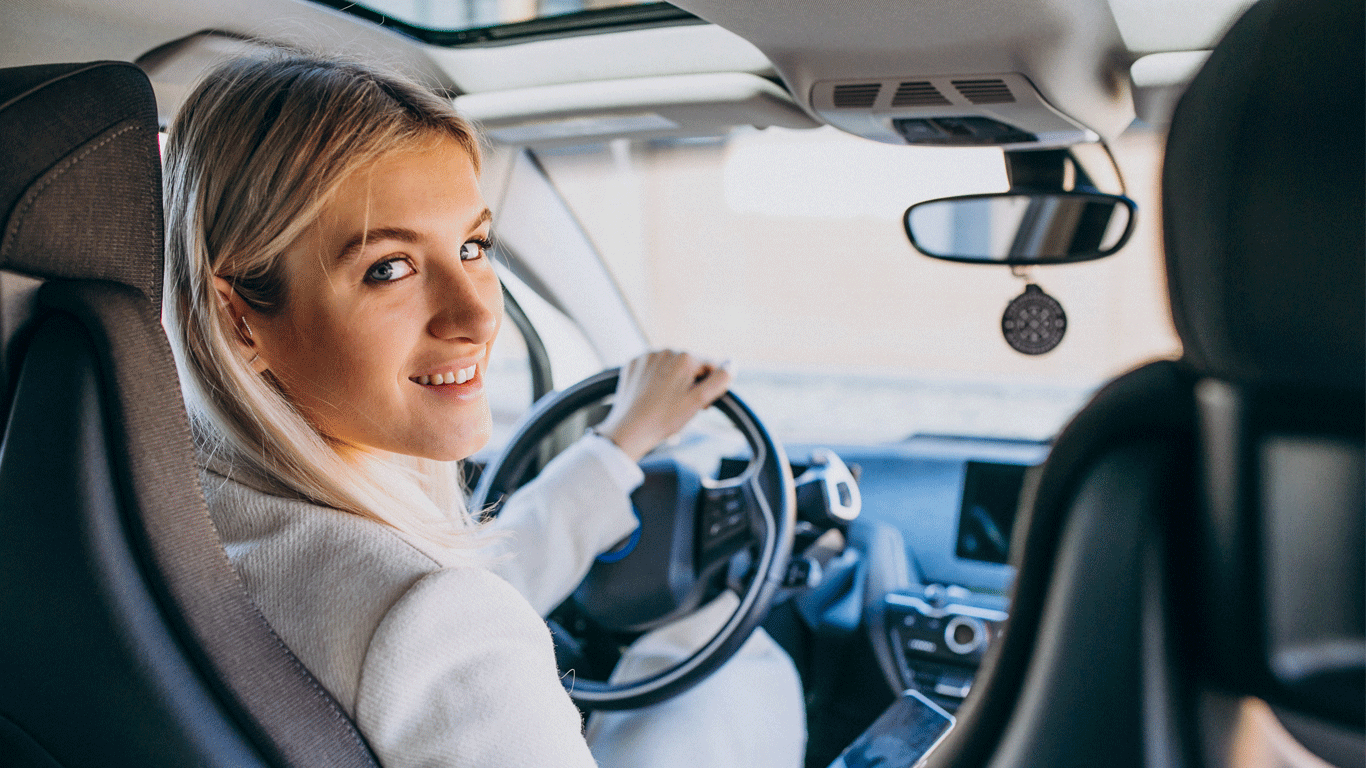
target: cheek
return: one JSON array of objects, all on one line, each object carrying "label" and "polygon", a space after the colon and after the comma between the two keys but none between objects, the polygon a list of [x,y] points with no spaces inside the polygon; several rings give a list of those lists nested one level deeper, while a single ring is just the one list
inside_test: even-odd
[{"label": "cheek", "polygon": [[299,405],[316,413],[354,409],[361,399],[375,394],[385,356],[393,354],[393,345],[386,335],[375,332],[380,326],[374,323],[354,322],[350,319],[308,314],[294,318],[282,339],[283,347],[278,355],[283,359],[276,372]]},{"label": "cheek", "polygon": [[330,368],[342,379],[331,384],[334,391],[365,393],[371,396],[388,394],[405,378],[407,371],[404,366],[415,333],[411,319],[398,312],[398,317],[390,313],[374,316],[349,318],[350,322],[334,326],[329,336]]}]

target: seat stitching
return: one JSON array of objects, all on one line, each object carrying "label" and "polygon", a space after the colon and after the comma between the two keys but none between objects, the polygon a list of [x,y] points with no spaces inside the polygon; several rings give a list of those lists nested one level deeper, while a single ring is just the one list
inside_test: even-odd
[{"label": "seat stitching", "polygon": [[29,191],[17,207],[10,227],[6,234],[4,250],[0,250],[0,259],[7,257],[17,239],[18,232],[26,222],[26,215],[36,202],[39,195],[80,160],[127,132],[141,127],[138,123],[133,122],[106,136],[100,141],[77,154],[64,160],[45,174],[40,184]]},{"label": "seat stitching", "polygon": [[265,619],[258,606],[252,600],[251,604],[255,612],[269,632],[271,638],[279,649],[283,650],[288,663],[296,670],[303,673],[302,677],[320,697],[321,701],[331,714],[333,720],[342,723],[352,742],[367,754],[371,754],[368,746],[360,736],[356,725],[347,717],[333,697],[316,679],[283,641]]}]

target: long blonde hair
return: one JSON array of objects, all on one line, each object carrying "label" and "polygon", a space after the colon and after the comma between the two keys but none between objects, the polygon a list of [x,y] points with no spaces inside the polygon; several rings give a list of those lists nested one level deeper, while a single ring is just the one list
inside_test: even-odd
[{"label": "long blonde hair", "polygon": [[464,508],[455,465],[418,459],[386,459],[340,452],[295,406],[270,373],[257,374],[237,351],[234,322],[216,294],[213,277],[224,277],[247,305],[269,316],[283,311],[289,300],[282,254],[317,218],[340,184],[353,173],[391,152],[420,148],[442,137],[453,139],[468,152],[478,172],[481,156],[477,134],[447,100],[404,78],[369,66],[290,52],[236,60],[213,69],[189,96],[171,125],[165,151],[166,272],[164,316],[199,449],[266,479],[285,493],[372,519],[446,546],[467,541],[472,524]]}]

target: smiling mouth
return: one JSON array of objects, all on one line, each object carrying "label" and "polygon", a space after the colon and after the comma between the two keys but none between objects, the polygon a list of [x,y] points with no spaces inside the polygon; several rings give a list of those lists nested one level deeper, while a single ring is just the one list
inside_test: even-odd
[{"label": "smiling mouth", "polygon": [[424,386],[437,386],[453,384],[463,384],[474,378],[477,372],[477,364],[458,370],[435,374],[411,377],[410,380]]}]

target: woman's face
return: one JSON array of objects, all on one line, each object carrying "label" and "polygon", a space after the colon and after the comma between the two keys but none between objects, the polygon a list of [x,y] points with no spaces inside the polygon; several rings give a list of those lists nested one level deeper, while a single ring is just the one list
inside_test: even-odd
[{"label": "woman's face", "polygon": [[491,222],[470,157],[454,140],[444,139],[430,148],[395,152],[348,178],[314,225],[285,254],[287,295],[284,310],[271,318],[245,309],[260,358],[281,383],[289,397],[325,435],[349,446],[441,460],[463,459],[485,445],[490,435],[490,413],[483,386],[488,354],[502,320],[501,286],[486,251]]}]

